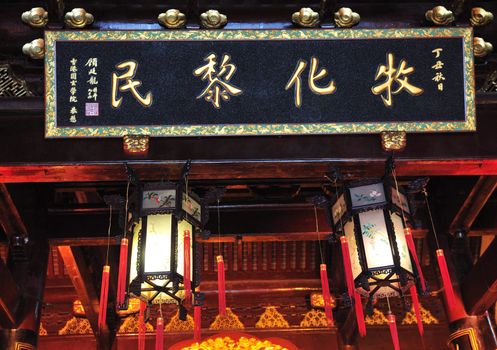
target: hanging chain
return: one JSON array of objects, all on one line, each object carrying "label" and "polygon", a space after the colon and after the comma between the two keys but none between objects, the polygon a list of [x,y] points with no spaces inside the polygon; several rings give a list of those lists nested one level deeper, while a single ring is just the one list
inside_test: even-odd
[{"label": "hanging chain", "polygon": [[126,190],[125,204],[124,223],[124,232],[123,234],[124,238],[127,238],[127,234],[128,216],[128,212],[129,198],[129,194],[130,182],[128,179]]},{"label": "hanging chain", "polygon": [[320,236],[319,225],[318,221],[317,208],[315,204],[314,207],[315,225],[315,227],[318,239],[319,248],[321,260],[321,263],[324,264],[324,261],[322,247]]},{"label": "hanging chain", "polygon": [[428,193],[425,187],[422,192],[424,195],[425,202],[428,212],[432,229],[435,238],[436,246],[437,244],[437,249],[440,249],[439,243],[435,227],[434,222],[432,215],[431,210],[428,199]]},{"label": "hanging chain", "polygon": [[106,258],[106,265],[108,265],[109,250],[110,244],[110,238],[112,222],[112,205],[109,205],[109,218],[108,233]]}]

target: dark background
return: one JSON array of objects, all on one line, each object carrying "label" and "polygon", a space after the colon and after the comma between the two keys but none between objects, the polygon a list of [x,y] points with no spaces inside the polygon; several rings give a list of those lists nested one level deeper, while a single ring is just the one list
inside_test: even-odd
[{"label": "dark background", "polygon": [[[166,41],[144,42],[131,41],[111,42],[56,42],[57,106],[57,125],[64,126],[180,125],[200,124],[299,123],[319,123],[340,122],[465,121],[462,38],[421,38],[417,39],[322,40],[289,41],[273,40],[245,41]],[[242,96],[230,96],[230,101],[221,101],[221,109],[215,109],[211,103],[197,97],[208,84],[192,73],[207,62],[203,61],[211,52],[217,55],[218,68],[224,53],[229,54],[237,69],[230,83],[243,90]],[[387,52],[395,54],[394,67],[398,68],[401,59],[407,59],[407,66],[416,68],[408,79],[410,83],[425,90],[421,96],[411,96],[405,90],[393,96],[393,108],[386,108],[380,96],[372,93],[370,88],[385,81],[384,75],[377,81],[373,80],[379,65],[387,65]],[[134,60],[139,63],[135,79],[143,82],[138,90],[143,97],[150,90],[153,95],[153,104],[148,108],[141,106],[129,92],[118,94],[124,98],[119,109],[111,108],[111,76],[114,71],[121,75],[125,71],[115,69],[116,65],[127,60]],[[88,68],[83,65],[91,57],[98,57],[98,99],[101,114],[97,117],[84,117],[84,109],[87,93]],[[326,68],[329,75],[316,82],[320,86],[327,86],[331,78],[335,80],[336,92],[330,95],[315,95],[310,91],[307,80],[312,56],[319,58],[319,68]],[[69,123],[69,61],[74,57],[78,59],[78,123]],[[295,108],[293,88],[286,91],[285,86],[295,70],[299,59],[306,60],[308,64],[302,75],[302,107]],[[436,71],[431,68],[437,60],[431,51],[436,48],[443,48],[440,58],[445,64],[441,71],[446,78],[443,92],[437,91],[437,84],[432,80]]]}]

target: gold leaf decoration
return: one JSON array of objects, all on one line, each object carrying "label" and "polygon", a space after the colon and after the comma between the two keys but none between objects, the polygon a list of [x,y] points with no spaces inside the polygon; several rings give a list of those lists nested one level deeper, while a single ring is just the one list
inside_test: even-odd
[{"label": "gold leaf decoration", "polygon": [[77,29],[81,29],[92,24],[94,20],[93,14],[87,12],[84,8],[75,8],[71,11],[66,13],[64,19],[64,23],[70,28]]},{"label": "gold leaf decoration", "polygon": [[275,306],[268,306],[260,317],[258,321],[255,326],[257,328],[269,329],[276,328],[290,328],[289,324],[286,320],[283,315],[278,312]]},{"label": "gold leaf decoration", "polygon": [[452,11],[448,10],[443,6],[437,6],[432,9],[427,11],[425,14],[426,19],[431,22],[437,25],[444,26],[446,26],[453,22],[455,19],[454,15]]},{"label": "gold leaf decoration", "polygon": [[479,37],[474,37],[473,43],[474,51],[474,55],[477,57],[483,57],[487,55],[491,52],[493,51],[493,45],[490,43]]},{"label": "gold leaf decoration", "polygon": [[[420,304],[420,309],[421,313],[422,323],[427,324],[438,324],[440,323],[438,319],[433,316],[430,311],[426,309]],[[411,311],[407,312],[401,324],[404,325],[410,325],[417,324],[417,322],[414,309],[415,308],[411,307]]]},{"label": "gold leaf decoration", "polygon": [[[139,315],[134,315],[126,318],[119,328],[118,334],[119,333],[138,333],[139,325]],[[148,322],[147,321],[145,325],[146,329],[146,332],[152,332],[155,330],[154,329],[153,325]]]},{"label": "gold leaf decoration", "polygon": [[388,320],[384,314],[379,310],[376,308],[374,308],[372,316],[367,316],[365,317],[365,321],[366,325],[372,326],[373,325],[384,325],[388,324]]},{"label": "gold leaf decoration", "polygon": [[163,13],[159,14],[158,19],[159,24],[160,24],[165,27],[171,29],[175,29],[180,28],[184,26],[186,22],[186,15],[178,10],[176,9],[170,9]]},{"label": "gold leaf decoration", "polygon": [[320,21],[318,13],[314,11],[310,8],[301,8],[300,11],[296,12],[292,14],[292,22],[296,25],[302,27],[311,28],[316,27],[318,26]]},{"label": "gold leaf decoration", "polygon": [[472,26],[483,26],[491,22],[494,18],[494,17],[493,13],[484,9],[480,7],[475,7],[477,8],[472,8],[470,22]]},{"label": "gold leaf decoration", "polygon": [[40,322],[40,326],[38,334],[40,335],[38,336],[47,336],[48,334],[47,330],[44,328],[43,323]]},{"label": "gold leaf decoration", "polygon": [[402,151],[406,146],[407,139],[407,135],[405,131],[385,131],[381,133],[381,142],[383,150],[388,151]]},{"label": "gold leaf decoration", "polygon": [[227,16],[223,14],[216,10],[209,10],[201,14],[200,18],[201,20],[201,24],[203,28],[212,29],[219,29],[224,27],[227,23]]},{"label": "gold leaf decoration", "polygon": [[165,327],[165,331],[170,332],[188,332],[193,331],[194,327],[194,322],[193,318],[189,315],[187,315],[187,317],[186,321],[183,321],[179,319],[179,312],[175,312],[177,313],[172,317],[170,321]]},{"label": "gold leaf decoration", "polygon": [[217,315],[213,323],[209,327],[210,330],[224,330],[243,329],[245,328],[243,324],[239,319],[237,315],[230,309],[232,308],[226,308],[226,316],[222,317],[221,315]]},{"label": "gold leaf decoration", "polygon": [[32,41],[23,45],[22,52],[26,55],[33,59],[40,59],[44,58],[45,52],[45,44],[44,39],[39,38]]},{"label": "gold leaf decoration", "polygon": [[30,10],[23,13],[21,17],[22,21],[32,27],[36,28],[40,28],[45,27],[48,22],[48,13],[44,8],[40,7],[35,7]]},{"label": "gold leaf decoration", "polygon": [[208,339],[199,343],[195,343],[189,346],[181,348],[184,350],[218,350],[222,349],[245,350],[251,349],[264,350],[262,349],[271,350],[287,350],[287,348],[281,346],[273,343],[268,340],[263,341],[256,338],[250,338],[242,337],[237,341],[229,337],[218,337],[214,339]]},{"label": "gold leaf decoration", "polygon": [[354,12],[349,8],[345,7],[341,7],[336,13],[335,11],[334,17],[335,23],[338,27],[345,28],[349,28],[359,23],[360,19],[360,15],[356,12]]},{"label": "gold leaf decoration", "polygon": [[300,322],[300,327],[307,328],[316,328],[327,327],[329,326],[327,317],[324,311],[312,309],[304,315],[304,319]]},{"label": "gold leaf decoration", "polygon": [[68,321],[67,321],[64,327],[58,331],[58,335],[79,335],[92,334],[93,332],[91,326],[87,318],[81,318],[73,317]]}]

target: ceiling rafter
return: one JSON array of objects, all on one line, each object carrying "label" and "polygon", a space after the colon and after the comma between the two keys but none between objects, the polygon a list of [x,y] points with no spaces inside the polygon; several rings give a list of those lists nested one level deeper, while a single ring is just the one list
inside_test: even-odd
[{"label": "ceiling rafter", "polygon": [[0,183],[0,223],[6,235],[10,238],[16,236],[28,237],[28,232],[19,212],[16,207],[8,190],[6,185],[4,183]]}]

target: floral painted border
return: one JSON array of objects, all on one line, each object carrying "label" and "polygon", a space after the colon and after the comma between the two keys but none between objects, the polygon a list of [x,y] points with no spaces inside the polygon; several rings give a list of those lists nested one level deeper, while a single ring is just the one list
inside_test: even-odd
[{"label": "floral painted border", "polygon": [[[385,131],[428,132],[441,132],[476,131],[476,126],[472,28],[454,28],[388,29],[336,30],[222,30],[218,31],[200,30],[156,31],[45,31],[45,101],[46,107],[45,134],[46,138],[101,137],[121,137],[126,135],[175,136],[215,136],[272,135],[334,134],[361,133],[371,134]],[[240,124],[194,125],[98,127],[57,127],[56,114],[55,41],[105,41],[136,40],[140,41],[183,40],[284,40],[331,39],[420,38],[435,38],[458,37],[463,38],[465,97],[466,119],[460,122],[404,122],[394,123],[390,122],[344,123],[277,124]]]}]

